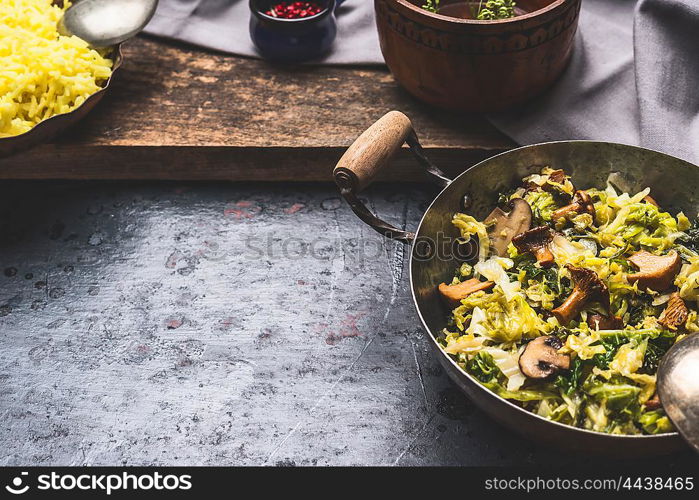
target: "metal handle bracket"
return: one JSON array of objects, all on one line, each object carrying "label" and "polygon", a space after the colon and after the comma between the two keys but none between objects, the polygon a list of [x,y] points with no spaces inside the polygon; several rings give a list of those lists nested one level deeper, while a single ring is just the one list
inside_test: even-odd
[{"label": "metal handle bracket", "polygon": [[358,197],[359,192],[368,186],[379,171],[387,165],[391,157],[399,150],[403,143],[407,143],[411,152],[433,181],[441,188],[445,188],[451,181],[438,167],[427,158],[409,119],[400,112],[392,111],[382,117],[358,138],[341,158],[334,170],[334,179],[342,195],[359,218],[378,232],[387,237],[410,245],[415,238],[415,233],[399,229],[375,216]]}]

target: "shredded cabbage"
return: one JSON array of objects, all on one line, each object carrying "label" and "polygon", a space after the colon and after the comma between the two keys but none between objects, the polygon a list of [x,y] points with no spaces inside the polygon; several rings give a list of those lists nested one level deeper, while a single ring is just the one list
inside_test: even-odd
[{"label": "shredded cabbage", "polygon": [[483,349],[491,355],[496,365],[507,378],[508,380],[506,388],[509,391],[515,391],[521,388],[525,381],[525,377],[520,370],[518,362],[519,360],[519,352],[509,352],[499,348],[491,347],[487,347]]},{"label": "shredded cabbage", "polygon": [[461,236],[464,242],[468,242],[473,235],[477,235],[479,243],[479,260],[482,261],[488,256],[489,250],[489,240],[486,226],[484,223],[477,221],[474,217],[460,213],[456,213],[453,218],[452,223],[460,230]]},{"label": "shredded cabbage", "polygon": [[627,192],[618,196],[611,186],[606,191],[607,196],[604,203],[595,204],[595,209],[601,213],[598,215],[599,231],[594,235],[598,242],[604,246],[613,246],[619,248],[623,248],[630,245],[637,249],[646,249],[660,255],[674,245],[675,241],[683,235],[677,220],[666,212],[661,212],[655,205],[642,201],[650,192],[649,187],[633,196],[629,196]]},{"label": "shredded cabbage", "polygon": [[682,299],[699,303],[699,257],[691,258],[689,263],[684,263],[675,281],[675,285],[679,287],[679,294]]},{"label": "shredded cabbage", "polygon": [[466,332],[470,334],[477,334],[493,341],[504,342],[513,342],[520,341],[524,338],[534,338],[548,333],[552,330],[554,325],[545,321],[527,302],[522,294],[516,295],[509,301],[499,287],[495,287],[491,293],[478,292],[462,300],[460,305],[452,313],[459,329],[465,329],[464,325],[469,322],[476,325],[470,330]]},{"label": "shredded cabbage", "polygon": [[530,191],[525,194],[523,198],[528,202],[532,210],[533,215],[536,220],[543,222],[550,222],[552,219],[552,214],[558,207],[552,194],[544,191]]},{"label": "shredded cabbage", "polygon": [[[486,226],[467,214],[456,214],[452,220],[464,240],[478,235],[480,246],[478,262],[461,264],[454,274],[453,284],[473,278],[494,282],[493,288],[466,296],[452,311],[450,322],[440,339],[443,348],[465,370],[491,391],[547,419],[599,432],[615,434],[654,434],[672,432],[673,426],[663,410],[645,404],[655,396],[657,364],[667,350],[686,335],[699,331],[699,220],[692,222],[681,212],[674,217],[651,203],[648,188],[634,194],[619,192],[610,185],[603,189],[589,189],[585,191],[594,205],[595,215],[586,212],[570,214],[553,222],[552,213],[574,200],[575,189],[567,176],[546,167],[540,173],[524,178],[524,186],[500,197],[501,203],[522,197],[532,208],[534,225],[547,225],[554,234],[547,246],[555,263],[549,268],[542,267],[532,253],[519,251],[511,242],[504,257],[490,256]],[[683,259],[683,266],[674,280],[675,288],[656,292],[628,282],[628,276],[638,270],[627,258],[640,249],[661,255],[675,249]],[[518,362],[529,341],[543,335],[559,337],[562,345],[558,354],[569,357],[569,369],[559,369],[551,378],[528,378]],[[608,305],[599,302],[599,296],[585,303],[569,324],[560,324],[553,312],[573,293],[576,285],[567,266],[581,267],[593,271],[607,288],[610,300]],[[659,320],[673,292],[678,292],[689,309],[686,321],[677,331],[669,331]],[[623,324],[621,329],[598,328],[591,318],[593,314],[615,316],[613,325]]]},{"label": "shredded cabbage", "polygon": [[492,257],[486,261],[480,262],[474,267],[474,271],[478,274],[495,283],[503,293],[508,301],[512,301],[520,291],[520,283],[517,281],[511,282],[505,270],[512,268],[514,264],[512,260],[498,257]]}]

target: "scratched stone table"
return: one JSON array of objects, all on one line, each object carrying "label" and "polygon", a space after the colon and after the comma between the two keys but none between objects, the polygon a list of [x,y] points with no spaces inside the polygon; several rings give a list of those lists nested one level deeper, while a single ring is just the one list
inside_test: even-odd
[{"label": "scratched stone table", "polygon": [[[409,295],[404,247],[386,241],[357,221],[329,185],[230,184],[33,182],[5,181],[0,190],[0,465],[259,465],[393,465],[589,465],[589,459],[539,447],[493,423],[449,382],[421,331]],[[366,195],[371,207],[392,223],[413,228],[434,193],[429,189],[407,184],[399,187],[377,186]],[[697,460],[686,452],[666,459],[670,464]]]}]

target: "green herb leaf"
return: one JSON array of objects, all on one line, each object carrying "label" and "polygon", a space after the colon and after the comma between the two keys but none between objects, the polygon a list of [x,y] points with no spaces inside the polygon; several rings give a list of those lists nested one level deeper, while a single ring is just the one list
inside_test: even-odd
[{"label": "green herb leaf", "polygon": [[516,4],[513,0],[488,0],[484,2],[481,0],[478,7],[477,14],[474,16],[479,20],[492,20],[505,19],[515,17],[515,13],[514,8]]},{"label": "green herb leaf", "polygon": [[558,375],[554,381],[554,385],[562,390],[564,394],[569,395],[575,392],[581,382],[583,364],[581,358],[577,358],[572,361],[570,370],[568,372]]},{"label": "green herb leaf", "polygon": [[424,9],[431,12],[437,13],[439,6],[439,4],[440,0],[424,0],[427,2],[426,3],[422,5],[422,9]]},{"label": "green herb leaf", "polygon": [[489,353],[481,351],[473,358],[467,362],[467,369],[469,373],[483,383],[495,381],[500,373],[500,370],[495,363],[492,357]]}]

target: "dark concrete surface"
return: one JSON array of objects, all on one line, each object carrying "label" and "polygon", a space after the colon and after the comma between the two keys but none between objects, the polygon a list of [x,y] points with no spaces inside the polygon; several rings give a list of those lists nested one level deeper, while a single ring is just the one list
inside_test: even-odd
[{"label": "dark concrete surface", "polygon": [[[385,240],[356,220],[330,185],[20,183],[4,181],[0,190],[0,465],[290,465],[539,465],[543,467],[606,463],[539,447],[505,430],[485,416],[449,382],[421,331],[410,299],[405,248]],[[366,195],[374,210],[395,224],[414,228],[433,193],[429,189],[402,186],[375,188]],[[697,460],[688,453],[662,459],[664,465]],[[657,465],[657,459],[637,464]]]}]

